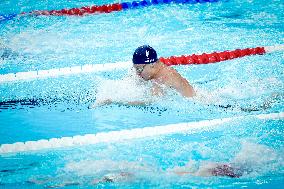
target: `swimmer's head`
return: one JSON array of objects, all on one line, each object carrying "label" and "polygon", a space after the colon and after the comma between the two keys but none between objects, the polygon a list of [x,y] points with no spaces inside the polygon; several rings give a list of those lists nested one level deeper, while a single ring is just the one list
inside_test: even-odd
[{"label": "swimmer's head", "polygon": [[[147,45],[143,45],[143,46],[138,47],[135,51],[133,55],[133,59],[132,59],[135,70],[136,68],[136,73],[146,80],[150,79],[153,70],[150,69],[154,67],[154,62],[155,64],[158,60],[157,54],[156,52],[151,46]],[[148,65],[150,66],[147,66]]]},{"label": "swimmer's head", "polygon": [[132,58],[133,64],[150,64],[156,62],[158,60],[156,51],[150,46],[148,45],[145,45],[138,47],[135,51],[133,55],[133,60]]}]

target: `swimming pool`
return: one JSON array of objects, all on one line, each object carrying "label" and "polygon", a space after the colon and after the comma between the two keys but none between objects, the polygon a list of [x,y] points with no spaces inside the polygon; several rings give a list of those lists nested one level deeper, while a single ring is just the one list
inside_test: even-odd
[{"label": "swimming pool", "polygon": [[[233,118],[226,122],[194,130],[190,129],[176,133],[170,131],[166,134],[114,141],[109,140],[88,145],[80,145],[60,146],[65,142],[55,141],[59,148],[45,148],[15,153],[2,153],[0,159],[0,188],[20,188],[60,186],[65,184],[67,188],[89,187],[106,188],[233,188],[282,188],[284,183],[283,146],[283,119],[259,119],[253,115],[277,113],[283,112],[283,51],[269,54],[245,57],[213,64],[174,67],[202,94],[200,99],[187,100],[173,94],[165,97],[146,107],[124,106],[116,104],[89,109],[89,105],[95,102],[98,96],[109,96],[126,99],[132,98],[135,92],[127,83],[116,81],[125,77],[128,71],[124,69],[92,73],[4,83],[0,83],[0,124],[0,144],[13,144],[17,142],[36,141],[44,139],[58,138],[125,130],[121,138],[130,134],[134,129],[160,126],[225,118]],[[270,0],[265,2],[249,0],[237,1],[232,0],[213,3],[181,4],[165,4],[106,14],[90,15],[82,17],[70,16],[25,16],[1,23],[1,49],[5,48],[9,50],[9,56],[0,59],[0,74],[4,74],[94,64],[125,62],[131,60],[133,51],[142,44],[149,44],[157,50],[159,56],[168,56],[218,51],[259,46],[269,46],[283,43],[283,2]],[[5,14],[25,12],[36,10],[47,10],[77,7],[88,5],[113,3],[113,1],[50,1],[1,1],[0,12]],[[190,175],[176,175],[174,171],[186,169],[193,172],[209,162],[229,162],[246,168],[244,175],[239,178],[217,177],[205,177]],[[95,180],[118,172],[130,172],[131,176],[113,183],[109,182],[95,183]],[[156,132],[161,130],[149,129]]]}]

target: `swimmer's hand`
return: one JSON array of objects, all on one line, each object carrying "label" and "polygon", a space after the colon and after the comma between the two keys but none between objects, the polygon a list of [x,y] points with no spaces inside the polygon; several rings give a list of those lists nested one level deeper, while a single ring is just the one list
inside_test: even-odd
[{"label": "swimmer's hand", "polygon": [[106,100],[100,101],[96,101],[95,103],[90,105],[88,108],[91,109],[106,105],[108,105],[112,103],[112,100],[108,99]]},{"label": "swimmer's hand", "polygon": [[175,171],[172,173],[174,173],[180,176],[184,175],[193,174],[191,172],[187,171]]},{"label": "swimmer's hand", "polygon": [[95,103],[89,106],[89,109],[91,109],[107,105],[112,104],[122,105],[135,106],[146,106],[152,103],[152,101],[136,101],[126,102],[118,101],[120,102],[114,101],[110,100],[112,99],[107,99],[107,100],[95,102]]}]

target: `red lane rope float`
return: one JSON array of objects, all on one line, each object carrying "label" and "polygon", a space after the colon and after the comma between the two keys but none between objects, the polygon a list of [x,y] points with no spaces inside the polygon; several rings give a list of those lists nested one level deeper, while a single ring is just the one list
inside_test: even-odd
[{"label": "red lane rope float", "polygon": [[[113,4],[107,4],[99,6],[96,5],[92,6],[87,6],[79,8],[75,8],[58,10],[39,10],[30,12],[30,14],[43,15],[48,15],[61,16],[65,15],[68,16],[72,15],[77,16],[81,16],[89,14],[109,13],[114,11],[118,11],[130,9],[135,9],[139,7],[145,7],[153,5],[164,4],[176,3],[179,4],[186,4],[207,3],[214,3],[219,1],[221,0],[143,0],[141,1],[125,2]],[[26,13],[21,13],[24,14]]]},{"label": "red lane rope float", "polygon": [[92,6],[87,6],[79,8],[64,9],[58,10],[37,10],[29,12],[23,12],[19,14],[14,13],[6,15],[0,14],[0,22],[5,21],[12,20],[14,17],[24,15],[43,15],[50,16],[48,15],[59,16],[82,16],[86,15],[91,14],[110,13],[116,11],[120,11],[130,9],[134,9],[142,7],[146,7],[154,5],[169,4],[171,3],[182,4],[213,3],[217,2],[222,0],[144,0],[140,1],[126,2],[111,4],[107,4],[99,6],[96,5]]},{"label": "red lane rope float", "polygon": [[68,16],[72,15],[77,16],[82,16],[88,14],[109,13],[115,11],[121,11],[122,9],[122,5],[117,3],[116,4],[112,4],[99,6],[96,5],[92,6],[87,6],[79,8],[75,8],[58,10],[53,10],[49,11],[45,10],[41,11],[35,11],[31,12],[31,14],[42,15],[49,15],[60,16],[64,15]]},{"label": "red lane rope float", "polygon": [[266,53],[265,48],[266,47],[256,47],[256,48],[236,49],[237,50],[218,52],[208,53],[204,53],[200,55],[193,54],[191,55],[173,56],[165,58],[163,57],[160,58],[160,61],[169,66],[174,65],[180,65],[199,64],[203,64],[214,63],[232,59],[253,55],[261,55]]}]

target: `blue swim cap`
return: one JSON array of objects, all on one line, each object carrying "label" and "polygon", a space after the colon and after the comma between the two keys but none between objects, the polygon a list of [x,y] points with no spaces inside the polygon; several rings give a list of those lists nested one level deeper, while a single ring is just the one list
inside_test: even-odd
[{"label": "blue swim cap", "polygon": [[158,60],[156,51],[150,46],[148,45],[145,45],[138,47],[135,51],[133,55],[133,60],[132,58],[133,64],[150,64],[156,62]]}]

